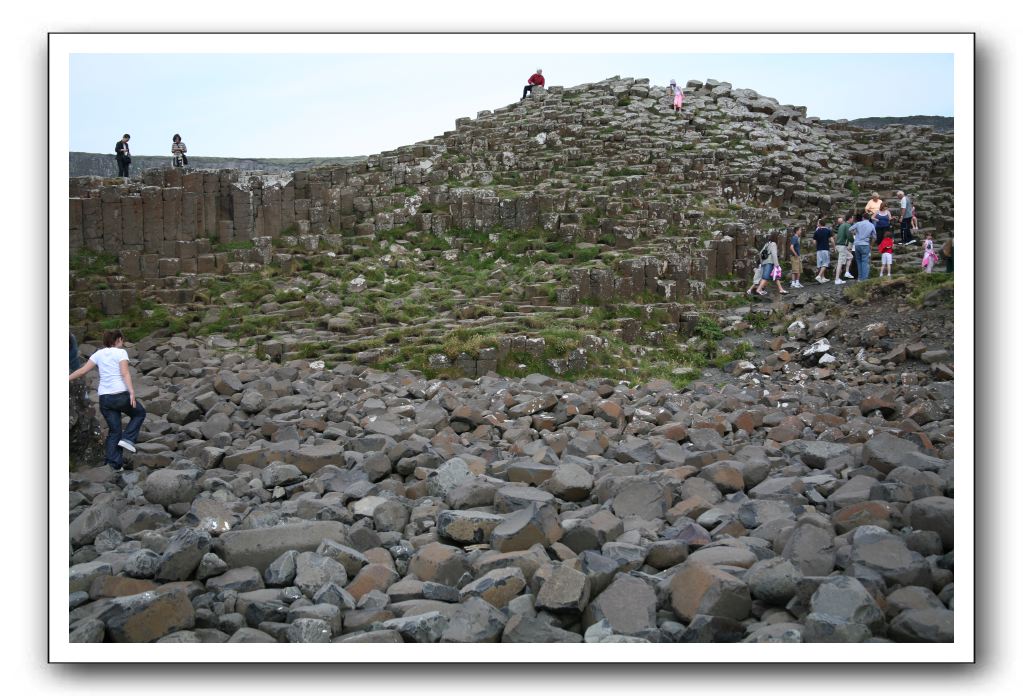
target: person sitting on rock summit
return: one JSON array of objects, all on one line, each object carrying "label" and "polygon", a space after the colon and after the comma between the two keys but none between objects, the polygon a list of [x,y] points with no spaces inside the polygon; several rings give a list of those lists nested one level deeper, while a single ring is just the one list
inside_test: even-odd
[{"label": "person sitting on rock summit", "polygon": [[545,80],[542,74],[542,69],[537,68],[535,73],[529,78],[527,85],[523,88],[523,92],[520,101],[526,98],[527,93],[532,97],[532,89],[536,86],[543,87],[545,84]]}]

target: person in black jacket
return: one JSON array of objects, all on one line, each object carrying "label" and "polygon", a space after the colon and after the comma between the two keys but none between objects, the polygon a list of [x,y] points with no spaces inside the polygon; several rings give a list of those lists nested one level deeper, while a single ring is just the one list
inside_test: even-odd
[{"label": "person in black jacket", "polygon": [[130,139],[130,135],[126,133],[115,145],[115,152],[118,169],[118,176],[129,178],[129,168],[131,160],[128,142]]}]

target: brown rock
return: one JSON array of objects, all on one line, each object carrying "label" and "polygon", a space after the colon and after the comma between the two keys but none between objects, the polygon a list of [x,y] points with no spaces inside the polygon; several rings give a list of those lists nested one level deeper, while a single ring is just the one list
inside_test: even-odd
[{"label": "brown rock", "polygon": [[363,567],[355,578],[344,588],[354,599],[358,600],[367,593],[373,590],[384,591],[400,578],[397,572],[391,568],[381,564],[372,563]]},{"label": "brown rock", "polygon": [[699,477],[707,480],[714,484],[723,494],[728,494],[744,490],[745,486],[742,472],[738,469],[721,462],[717,462],[706,467],[700,471]]},{"label": "brown rock", "polygon": [[665,516],[669,523],[673,523],[678,519],[682,517],[688,517],[695,520],[701,515],[711,509],[713,505],[702,497],[692,496],[681,501],[673,506],[667,511]]},{"label": "brown rock", "polygon": [[186,592],[179,590],[168,592],[146,592],[113,599],[111,604],[99,617],[106,625],[106,635],[112,642],[125,642],[140,643],[151,642],[176,631],[191,629],[195,624],[194,610]]},{"label": "brown rock", "polygon": [[502,552],[525,550],[538,543],[547,546],[560,539],[564,533],[556,514],[549,506],[542,506],[532,503],[527,507],[509,514],[503,522],[493,529],[491,536],[491,547]]},{"label": "brown rock", "polygon": [[890,531],[894,524],[898,524],[899,514],[895,508],[888,503],[880,501],[865,501],[848,506],[837,511],[832,517],[832,522],[835,526],[836,531],[840,534],[844,534],[859,526],[866,525],[875,525]]},{"label": "brown rock", "polygon": [[527,581],[522,571],[516,567],[492,570],[466,585],[460,590],[460,601],[464,602],[467,597],[479,597],[493,606],[500,609],[504,607],[526,587]]},{"label": "brown rock", "polygon": [[123,597],[157,589],[159,585],[153,581],[108,575],[103,575],[94,579],[89,588],[89,595],[92,600],[108,597]]},{"label": "brown rock", "polygon": [[779,425],[769,430],[767,434],[767,438],[777,443],[781,443],[799,439],[803,430],[784,425]]},{"label": "brown rock", "polygon": [[531,579],[536,571],[550,560],[541,545],[536,545],[525,551],[517,551],[504,553],[493,551],[484,553],[472,562],[472,567],[475,575],[480,576],[494,570],[517,567],[523,574],[527,581]]},{"label": "brown rock", "polygon": [[683,622],[689,623],[698,614],[723,617],[741,621],[748,617],[752,606],[752,602],[747,585],[728,573],[713,566],[686,561],[670,582],[669,588],[672,609]]},{"label": "brown rock", "polygon": [[456,547],[438,543],[430,543],[418,550],[409,563],[409,571],[422,581],[431,581],[452,586],[456,586],[459,579],[468,568],[464,553]]},{"label": "brown rock", "polygon": [[537,608],[556,612],[567,611],[582,611],[586,606],[589,600],[590,590],[590,580],[584,573],[564,565],[558,565],[543,583],[537,595],[535,603]]},{"label": "brown rock", "polygon": [[594,415],[615,426],[620,426],[624,417],[622,407],[618,404],[614,402],[605,400],[598,403],[594,411]]}]

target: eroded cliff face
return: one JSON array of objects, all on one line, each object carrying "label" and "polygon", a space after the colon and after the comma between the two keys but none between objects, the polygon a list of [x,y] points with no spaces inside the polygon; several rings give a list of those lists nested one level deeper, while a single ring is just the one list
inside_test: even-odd
[{"label": "eroded cliff face", "polygon": [[96,413],[96,405],[88,400],[86,383],[80,379],[69,384],[69,454],[72,469],[81,466],[94,466],[102,464],[104,459],[100,428]]}]

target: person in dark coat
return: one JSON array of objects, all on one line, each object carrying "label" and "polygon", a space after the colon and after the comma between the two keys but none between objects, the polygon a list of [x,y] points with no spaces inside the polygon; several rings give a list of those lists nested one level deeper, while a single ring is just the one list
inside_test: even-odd
[{"label": "person in dark coat", "polygon": [[129,167],[131,162],[131,158],[128,143],[130,139],[130,135],[126,133],[122,137],[115,145],[115,153],[118,169],[118,176],[129,178]]}]

